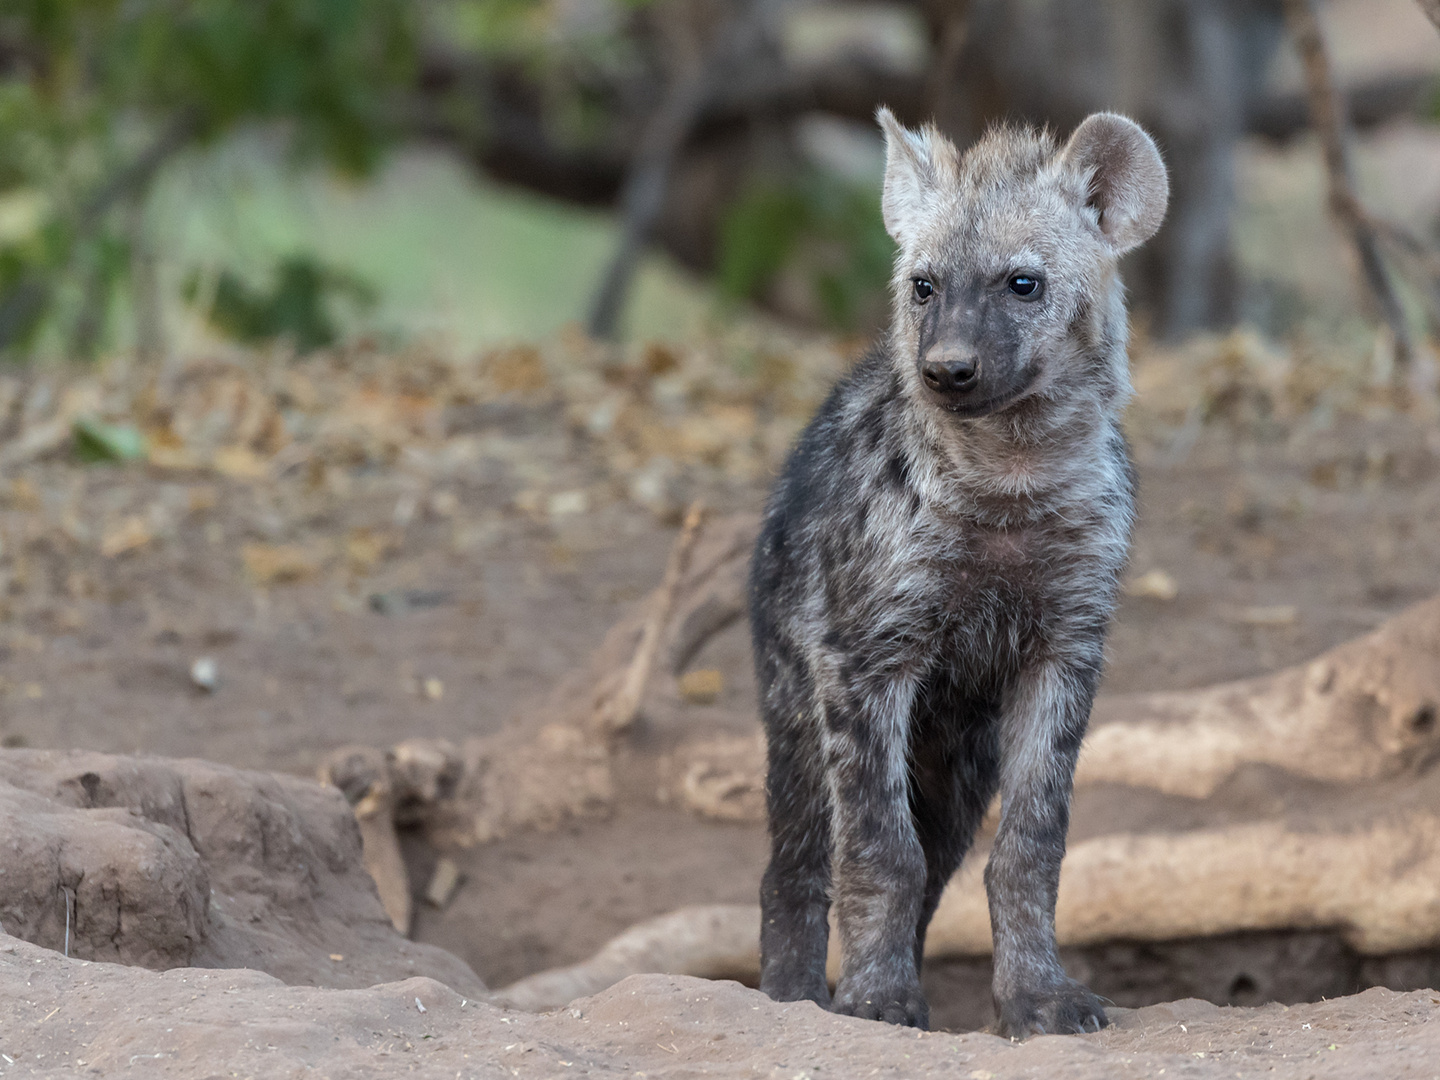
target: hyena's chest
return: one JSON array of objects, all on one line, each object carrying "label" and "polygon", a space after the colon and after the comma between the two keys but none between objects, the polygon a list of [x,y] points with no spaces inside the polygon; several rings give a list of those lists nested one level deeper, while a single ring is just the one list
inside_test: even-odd
[{"label": "hyena's chest", "polygon": [[919,542],[894,551],[889,576],[908,595],[897,598],[914,616],[912,641],[923,647],[965,651],[974,656],[997,650],[1008,654],[1028,652],[1036,640],[1067,620],[1078,607],[1103,593],[1112,574],[1113,555],[1097,536],[1071,530],[1065,533],[1043,525],[1006,528],[951,521],[942,528],[920,530]]}]

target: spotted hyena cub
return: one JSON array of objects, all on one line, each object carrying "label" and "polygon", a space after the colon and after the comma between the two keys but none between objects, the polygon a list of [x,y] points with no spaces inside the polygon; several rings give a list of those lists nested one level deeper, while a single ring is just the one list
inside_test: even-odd
[{"label": "spotted hyena cub", "polygon": [[[1003,812],[985,876],[994,941],[994,998],[1002,1034],[1093,1031],[1108,1022],[1099,999],[1065,974],[1057,955],[1053,924],[1075,762],[1102,669],[1103,645],[1133,522],[1134,478],[1119,420],[1128,395],[1127,318],[1116,259],[1154,234],[1165,213],[1169,184],[1157,147],[1139,126],[1118,114],[1093,114],[1062,147],[1047,134],[1015,127],[993,130],[964,154],[932,129],[912,133],[881,109],[888,154],[882,204],[886,228],[898,243],[892,329],[831,394],[800,439],[769,502],[752,565],[750,598],[755,659],[769,744],[768,802],[773,855],[762,882],[762,989],[776,1000],[814,1000],[839,1012],[924,1027],[929,1017],[918,974],[927,924],[997,790]],[[834,901],[843,957],[833,1002],[826,982],[827,915]]]}]

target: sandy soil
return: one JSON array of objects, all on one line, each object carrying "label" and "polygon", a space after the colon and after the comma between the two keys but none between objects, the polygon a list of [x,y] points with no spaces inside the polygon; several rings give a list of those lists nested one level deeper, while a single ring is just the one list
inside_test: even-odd
[{"label": "sandy soil", "polygon": [[1192,999],[1135,1011],[1118,1010],[1113,1026],[1093,1036],[1037,1037],[1019,1046],[986,1034],[919,1033],[825,1013],[809,1003],[780,1006],[734,983],[641,975],[550,1015],[505,1013],[422,977],[351,992],[287,986],[257,972],[180,969],[162,974],[113,965],[72,961],[14,939],[0,938],[0,1050],[4,1072],[35,1076],[86,1074],[177,1076],[306,1074],[360,1076],[407,1074],[438,1077],[645,1076],[688,1077],[968,1076],[974,1080],[1032,1076],[1111,1077],[1429,1077],[1440,1048],[1440,1000],[1430,990],[1404,995],[1376,989],[1358,997],[1290,1008],[1226,1009]]}]

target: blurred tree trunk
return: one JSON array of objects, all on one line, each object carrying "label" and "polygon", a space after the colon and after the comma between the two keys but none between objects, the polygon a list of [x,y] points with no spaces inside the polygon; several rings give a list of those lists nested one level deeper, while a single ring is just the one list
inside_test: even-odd
[{"label": "blurred tree trunk", "polygon": [[1285,0],[1286,15],[1303,64],[1313,121],[1321,140],[1326,170],[1329,208],[1355,248],[1364,280],[1393,339],[1397,381],[1409,378],[1416,360],[1415,345],[1392,276],[1381,255],[1379,237],[1357,194],[1350,134],[1344,99],[1337,89],[1314,0]]},{"label": "blurred tree trunk", "polygon": [[647,124],[621,191],[621,238],[595,294],[587,325],[591,336],[601,339],[613,338],[640,259],[665,204],[666,193],[676,161],[706,108],[712,104],[727,77],[736,77],[747,56],[757,49],[773,0],[744,0],[704,48],[697,43],[694,22],[686,10],[672,10],[684,0],[670,0],[675,28],[670,36],[678,56],[665,97]]},{"label": "blurred tree trunk", "polygon": [[1017,118],[1067,131],[1093,110],[1111,109],[1133,115],[1157,137],[1171,172],[1171,208],[1161,234],[1128,262],[1126,279],[1139,304],[1151,312],[1154,330],[1167,339],[1230,323],[1238,313],[1230,230],[1234,204],[1234,154],[1257,102],[1263,98],[1262,77],[1283,30],[1277,0],[1040,0],[1021,6],[1003,0],[971,0],[964,40],[950,65],[952,73],[937,95],[937,114],[946,130],[964,144],[998,119]]}]

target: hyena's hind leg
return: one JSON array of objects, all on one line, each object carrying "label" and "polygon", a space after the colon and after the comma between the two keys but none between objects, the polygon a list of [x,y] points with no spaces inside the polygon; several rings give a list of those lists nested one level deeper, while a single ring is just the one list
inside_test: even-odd
[{"label": "hyena's hind leg", "polygon": [[830,996],[826,975],[830,875],[831,805],[821,766],[821,752],[814,730],[795,724],[772,724],[769,731],[767,792],[772,850],[761,888],[761,990],[775,1001],[811,1000],[828,1007]]},{"label": "hyena's hind leg", "polygon": [[923,703],[916,711],[910,751],[911,787],[911,809],[926,864],[926,882],[915,938],[915,960],[917,971],[921,965],[927,930],[945,888],[966,855],[999,785],[998,752],[996,741],[995,706],[985,702],[958,703],[945,699]]}]

